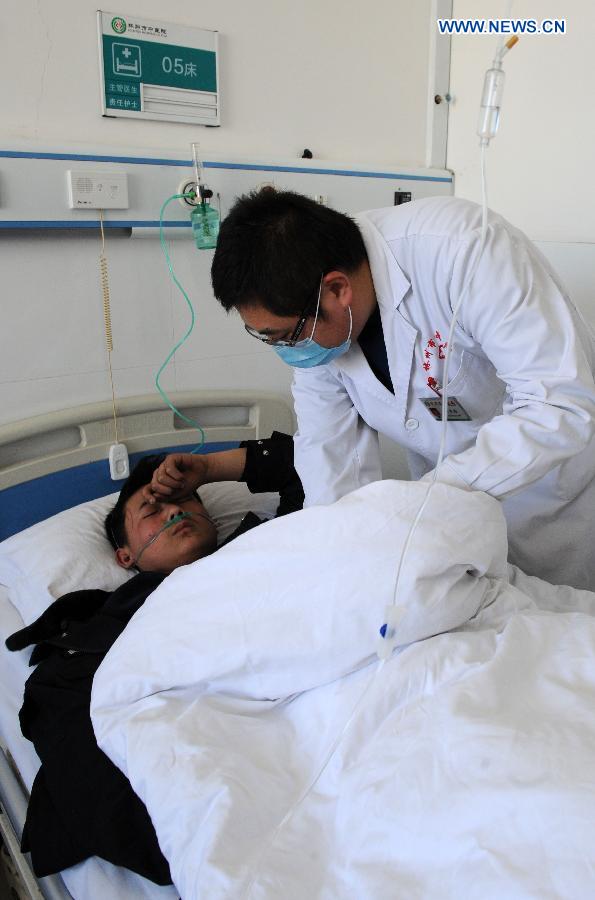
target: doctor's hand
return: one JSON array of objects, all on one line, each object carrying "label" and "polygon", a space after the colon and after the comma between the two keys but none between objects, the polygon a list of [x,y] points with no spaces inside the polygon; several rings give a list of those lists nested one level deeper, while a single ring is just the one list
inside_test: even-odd
[{"label": "doctor's hand", "polygon": [[209,468],[207,457],[188,453],[174,453],[168,455],[165,459],[153,473],[152,481],[143,490],[143,495],[150,503],[167,500],[174,501],[184,499],[190,495],[200,486],[209,480]]}]

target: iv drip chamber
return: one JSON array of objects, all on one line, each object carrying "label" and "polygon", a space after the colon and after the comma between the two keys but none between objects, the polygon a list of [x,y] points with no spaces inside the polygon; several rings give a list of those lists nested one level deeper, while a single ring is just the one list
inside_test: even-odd
[{"label": "iv drip chamber", "polygon": [[487,143],[497,134],[505,80],[505,74],[502,68],[495,67],[487,70],[485,74],[477,131],[482,143]]}]

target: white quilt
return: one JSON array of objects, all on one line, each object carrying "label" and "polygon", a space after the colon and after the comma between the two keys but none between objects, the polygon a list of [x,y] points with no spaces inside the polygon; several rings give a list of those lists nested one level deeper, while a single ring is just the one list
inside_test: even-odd
[{"label": "white quilt", "polygon": [[327,507],[314,507],[260,526],[205,560],[175,571],[149,598],[111,650],[95,678],[91,712],[100,746],[125,773],[148,808],[181,898],[251,898],[447,900],[591,899],[595,894],[595,594],[553,587],[507,568],[505,523],[498,503],[485,495],[436,484],[404,565],[398,599],[403,612],[394,655],[383,667],[375,659],[378,631],[393,596],[395,571],[409,527],[428,485],[423,483],[382,482],[370,485]]}]

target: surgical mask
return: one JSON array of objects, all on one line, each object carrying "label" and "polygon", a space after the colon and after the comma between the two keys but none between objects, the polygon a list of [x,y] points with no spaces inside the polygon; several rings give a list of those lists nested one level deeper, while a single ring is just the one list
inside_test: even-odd
[{"label": "surgical mask", "polygon": [[347,307],[350,318],[349,332],[345,341],[335,347],[326,348],[319,344],[311,337],[292,346],[272,346],[276,353],[284,362],[294,367],[305,368],[326,365],[336,358],[345,354],[351,348],[352,316],[350,307]]}]

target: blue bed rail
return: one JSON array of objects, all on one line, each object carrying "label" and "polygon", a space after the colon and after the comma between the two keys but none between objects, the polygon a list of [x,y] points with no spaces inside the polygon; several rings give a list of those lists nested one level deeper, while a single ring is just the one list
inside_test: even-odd
[{"label": "blue bed rail", "polygon": [[[60,512],[87,501],[113,493],[122,487],[123,481],[115,481],[110,478],[108,461],[104,459],[49,474],[5,489],[0,495],[0,541]],[[194,448],[195,444],[184,446],[172,446],[130,454],[130,469],[143,457],[153,453],[188,452]],[[206,444],[199,453],[206,453],[237,448],[240,442],[229,441]]]}]

